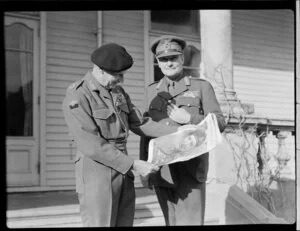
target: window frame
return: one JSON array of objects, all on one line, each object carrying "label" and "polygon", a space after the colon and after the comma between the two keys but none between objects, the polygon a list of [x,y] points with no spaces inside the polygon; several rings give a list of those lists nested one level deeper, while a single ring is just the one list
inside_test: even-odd
[{"label": "window frame", "polygon": [[[200,38],[200,34],[201,32],[199,29],[199,33],[198,35],[190,34],[178,33],[165,31],[165,30],[154,29],[152,28],[151,11],[149,11],[149,34],[154,36],[156,35],[160,36],[163,35],[170,35],[179,36],[187,39],[188,40],[197,42]],[[196,11],[198,12],[199,24],[198,26],[200,27],[200,15],[199,10],[189,10],[192,11]]]}]

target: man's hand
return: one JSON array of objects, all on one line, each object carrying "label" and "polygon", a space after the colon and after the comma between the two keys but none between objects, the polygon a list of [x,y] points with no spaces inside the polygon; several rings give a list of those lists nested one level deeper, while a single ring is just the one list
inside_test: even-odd
[{"label": "man's hand", "polygon": [[168,116],[174,121],[180,124],[186,124],[190,122],[191,116],[187,111],[182,108],[178,108],[176,105],[171,103],[172,104],[168,104],[167,109]]},{"label": "man's hand", "polygon": [[137,172],[137,174],[142,175],[140,176],[145,177],[147,176],[151,173],[153,173],[159,170],[159,167],[145,161],[141,160],[135,160],[133,164],[133,170]]},{"label": "man's hand", "polygon": [[145,177],[140,176],[141,184],[142,182],[143,187],[151,189],[153,189],[152,183],[151,185],[150,182],[149,175]]}]

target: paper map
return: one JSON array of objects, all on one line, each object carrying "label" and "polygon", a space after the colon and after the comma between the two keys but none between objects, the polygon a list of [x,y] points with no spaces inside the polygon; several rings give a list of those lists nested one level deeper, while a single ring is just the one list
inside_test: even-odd
[{"label": "paper map", "polygon": [[202,122],[196,125],[187,125],[181,126],[177,132],[150,140],[149,145],[148,162],[155,164],[155,165],[160,166],[182,161],[185,161],[196,157],[208,152],[217,146],[222,140],[222,136],[220,132],[215,114],[209,113]]}]

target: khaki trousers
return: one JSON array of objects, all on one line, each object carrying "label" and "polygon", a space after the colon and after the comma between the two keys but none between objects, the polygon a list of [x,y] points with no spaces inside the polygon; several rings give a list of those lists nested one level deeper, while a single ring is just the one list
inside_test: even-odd
[{"label": "khaki trousers", "polygon": [[135,206],[134,176],[131,172],[124,175],[117,172],[116,171],[86,157],[81,159],[78,161],[83,161],[81,174],[79,174],[75,177],[80,177],[83,182],[83,190],[78,195],[80,206],[80,211],[82,222],[84,227],[108,227],[129,226],[133,226]]},{"label": "khaki trousers", "polygon": [[166,225],[169,226],[174,226],[203,225],[204,223],[205,204],[206,190],[206,183],[204,182],[199,184],[198,188],[189,188],[185,187],[177,188],[171,188],[154,186],[158,200],[164,216]]}]

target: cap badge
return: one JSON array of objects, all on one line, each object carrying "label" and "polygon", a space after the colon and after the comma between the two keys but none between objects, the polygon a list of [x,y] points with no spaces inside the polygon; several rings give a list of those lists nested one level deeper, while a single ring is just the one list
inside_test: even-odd
[{"label": "cap badge", "polygon": [[163,49],[167,50],[171,48],[171,44],[168,42],[167,41],[164,45]]}]

